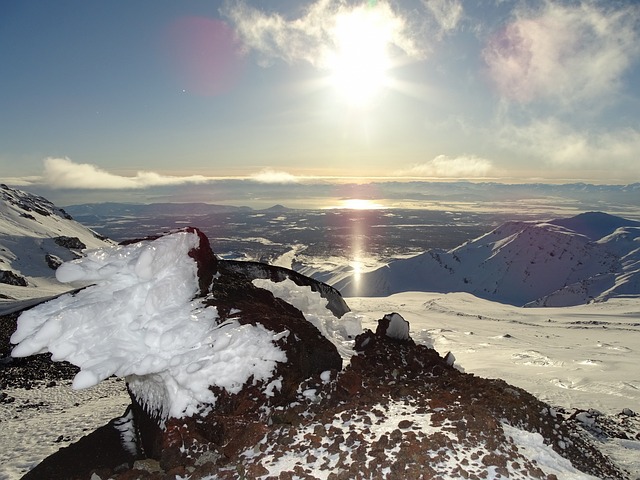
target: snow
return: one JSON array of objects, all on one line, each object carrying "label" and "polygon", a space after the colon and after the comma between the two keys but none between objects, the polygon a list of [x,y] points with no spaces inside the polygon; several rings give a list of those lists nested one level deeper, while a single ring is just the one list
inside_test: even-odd
[{"label": "snow", "polygon": [[106,424],[112,419],[121,416],[131,401],[122,379],[108,379],[89,389],[74,390],[67,384],[61,381],[54,387],[25,389],[21,388],[4,389],[4,392],[16,399],[10,404],[0,404],[0,422],[2,426],[2,448],[0,448],[0,479],[7,480],[19,479],[29,470],[59,449],[79,440],[83,436]]},{"label": "snow", "polygon": [[393,313],[386,315],[383,317],[389,320],[389,324],[386,331],[386,335],[391,338],[398,340],[408,340],[410,336],[409,334],[410,326],[408,322],[398,313]]},{"label": "snow", "polygon": [[[0,283],[0,299],[8,298],[9,302],[16,300],[28,300],[35,297],[53,296],[64,292],[70,288],[55,279],[54,270],[46,263],[46,255],[52,255],[66,262],[80,256],[81,250],[63,246],[55,242],[56,237],[67,237],[77,239],[89,249],[95,249],[113,245],[113,242],[99,238],[94,232],[68,217],[59,209],[45,199],[1,185],[0,190],[0,269],[21,273],[28,282],[28,287],[14,286]],[[3,303],[9,303],[0,301],[0,311]]]},{"label": "snow", "polygon": [[208,387],[214,385],[236,394],[251,376],[255,382],[270,379],[277,363],[286,361],[286,355],[273,343],[287,333],[275,334],[261,326],[243,325],[233,318],[219,325],[216,307],[206,307],[202,299],[192,300],[198,289],[196,262],[187,254],[200,243],[195,233],[179,232],[155,240],[88,252],[84,258],[63,264],[57,271],[58,279],[66,282],[91,281],[96,283],[72,295],[66,294],[23,313],[19,318],[17,328],[10,340],[16,344],[12,356],[26,356],[50,351],[54,360],[66,360],[82,369],[73,380],[73,389],[88,388],[113,375],[126,378],[131,391],[149,411],[163,418],[193,415],[202,403],[215,404],[215,396]]},{"label": "snow", "polygon": [[547,475],[553,474],[564,480],[597,480],[597,478],[586,474],[575,469],[568,460],[562,457],[551,448],[543,442],[543,438],[540,434],[521,430],[504,423],[502,426],[506,436],[510,437],[518,447],[518,450],[525,455],[528,459],[535,460],[540,468],[544,470]]},{"label": "snow", "polygon": [[352,312],[347,312],[338,320],[327,307],[327,301],[317,292],[313,292],[310,286],[299,286],[291,280],[287,279],[281,282],[276,282],[266,279],[255,279],[252,283],[256,286],[270,291],[274,296],[283,300],[300,310],[303,314],[306,320],[313,324],[320,332],[324,336],[333,343],[344,360],[348,361],[354,353],[352,349],[355,337],[362,332],[361,318]]}]

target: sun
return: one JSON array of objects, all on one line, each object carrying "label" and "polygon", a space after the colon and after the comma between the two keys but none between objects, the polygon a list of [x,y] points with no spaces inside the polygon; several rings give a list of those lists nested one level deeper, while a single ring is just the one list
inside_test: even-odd
[{"label": "sun", "polygon": [[383,88],[388,81],[387,75],[391,64],[388,51],[392,30],[384,10],[364,6],[338,15],[332,34],[334,49],[329,56],[328,63],[331,83],[350,104],[357,105],[364,105],[371,101]]}]

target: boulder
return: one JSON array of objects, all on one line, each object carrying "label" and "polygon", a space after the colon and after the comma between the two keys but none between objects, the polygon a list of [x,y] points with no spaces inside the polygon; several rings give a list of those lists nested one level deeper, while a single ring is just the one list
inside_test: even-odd
[{"label": "boulder", "polygon": [[310,377],[326,371],[339,371],[342,367],[342,360],[335,346],[304,318],[301,312],[286,302],[275,297],[268,291],[254,286],[245,274],[229,270],[221,270],[212,285],[206,302],[217,307],[220,324],[233,318],[241,324],[260,325],[276,334],[289,332],[278,341],[278,346],[286,353],[287,362],[279,363],[273,377],[279,384],[266,396],[264,384],[248,382],[238,394],[230,394],[221,388],[211,387],[217,398],[215,406],[202,415],[168,420],[163,428],[157,418],[145,411],[144,407],[132,395],[132,407],[140,435],[139,442],[146,456],[157,459],[166,470],[182,465],[194,464],[196,457],[193,453],[205,451],[217,458],[237,455],[248,439],[256,441],[264,435],[264,428],[272,408],[289,404],[296,401],[301,382]]}]

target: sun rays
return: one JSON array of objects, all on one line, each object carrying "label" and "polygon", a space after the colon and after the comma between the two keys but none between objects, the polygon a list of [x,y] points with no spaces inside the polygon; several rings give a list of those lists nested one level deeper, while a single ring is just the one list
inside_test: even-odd
[{"label": "sun rays", "polygon": [[336,17],[336,24],[332,32],[335,49],[329,54],[328,65],[330,72],[330,82],[345,99],[349,104],[362,105],[372,100],[388,82],[387,74],[391,64],[388,51],[391,38],[393,25],[385,14],[385,10],[365,6],[341,14]]}]

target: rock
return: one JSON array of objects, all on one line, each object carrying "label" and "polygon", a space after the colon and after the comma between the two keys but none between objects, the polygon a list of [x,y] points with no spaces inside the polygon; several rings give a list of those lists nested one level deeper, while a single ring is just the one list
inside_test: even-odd
[{"label": "rock", "polygon": [[15,272],[7,270],[0,270],[0,283],[17,286],[24,286],[24,287],[28,286],[27,280],[21,275],[15,273]]},{"label": "rock", "polygon": [[257,262],[247,261],[219,260],[219,267],[221,271],[234,272],[252,279],[269,279],[275,282],[280,282],[286,279],[290,279],[299,286],[309,286],[315,292],[321,293],[319,294],[328,301],[327,307],[337,318],[341,318],[344,314],[350,311],[350,309],[339,292],[334,288],[327,284],[323,283],[301,274],[293,270]]},{"label": "rock", "polygon": [[[577,468],[601,478],[624,478],[624,474],[596,449],[571,422],[563,422],[559,414],[526,392],[498,380],[483,379],[457,371],[432,349],[411,340],[401,341],[387,335],[383,318],[376,333],[367,330],[355,340],[357,353],[346,368],[327,382],[314,374],[300,383],[296,401],[270,405],[267,416],[256,415],[257,404],[251,395],[228,396],[224,402],[225,410],[203,418],[171,419],[160,436],[162,440],[159,465],[164,471],[143,477],[156,480],[166,478],[165,474],[181,468],[194,478],[212,476],[220,479],[259,476],[278,478],[376,478],[381,471],[389,472],[380,478],[482,478],[489,468],[504,477],[531,478],[550,478],[537,463],[522,454],[506,426],[539,434],[560,453],[569,458]],[[127,480],[134,470],[123,473],[111,472],[111,479]],[[572,438],[572,445],[558,446],[557,438]],[[283,459],[275,475],[271,467]],[[304,394],[314,389],[314,397]]]},{"label": "rock", "polygon": [[378,326],[376,331],[376,335],[385,335],[398,341],[407,341],[410,339],[409,332],[409,324],[399,313],[393,313],[385,315],[378,323]]},{"label": "rock", "polygon": [[76,237],[62,236],[58,236],[53,239],[56,244],[60,246],[64,247],[68,249],[82,250],[87,248],[85,244],[78,238]]},{"label": "rock", "polygon": [[[260,325],[275,334],[289,332],[278,341],[278,346],[286,353],[287,363],[279,363],[272,378],[279,379],[279,388],[272,389],[272,396],[265,396],[263,384],[247,383],[239,394],[230,394],[221,388],[211,387],[218,399],[207,414],[178,419],[169,419],[164,429],[157,418],[145,411],[132,394],[132,409],[139,434],[139,441],[146,455],[159,460],[165,469],[191,464],[188,458],[192,450],[212,452],[226,456],[233,455],[247,439],[259,440],[264,434],[264,425],[267,420],[266,411],[274,406],[285,405],[296,400],[300,383],[308,377],[330,370],[339,371],[342,367],[342,360],[335,346],[307,321],[299,310],[272,295],[269,291],[253,286],[251,273],[259,270],[253,269],[228,268],[223,262],[216,259],[205,236],[196,230],[187,230],[200,234],[200,246],[188,253],[196,261],[201,292],[206,304],[217,307],[220,324],[232,318],[243,324]],[[243,439],[240,445],[237,438]]]},{"label": "rock", "polygon": [[[188,437],[199,439],[192,447],[198,449],[199,444],[209,444],[226,457],[236,455],[248,440],[256,442],[265,435],[264,427],[269,417],[263,412],[275,406],[286,405],[297,400],[297,392],[301,382],[312,375],[318,375],[327,370],[341,370],[342,361],[335,348],[315,327],[305,320],[300,312],[283,301],[275,298],[269,292],[255,287],[242,276],[224,275],[213,286],[215,301],[222,318],[226,318],[235,308],[243,312],[239,319],[241,323],[259,324],[276,333],[287,330],[291,332],[280,346],[286,352],[287,362],[278,365],[274,378],[281,377],[281,387],[270,398],[265,396],[260,385],[248,385],[238,394],[232,395],[222,390],[216,391],[218,399],[212,412],[202,417],[198,416],[170,423],[167,428],[169,433],[161,432],[163,442],[161,451],[154,450],[169,467],[184,462],[184,454],[177,455],[177,448],[182,448],[182,441],[175,443],[170,441],[171,430],[187,425]],[[177,457],[170,462],[166,459],[173,454]],[[179,435],[181,439],[185,437],[184,432]]]},{"label": "rock", "polygon": [[51,254],[46,254],[45,256],[45,260],[49,268],[53,269],[51,270],[56,270],[63,262],[63,260],[59,257],[55,255]]}]

